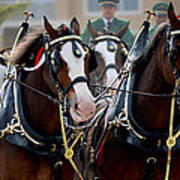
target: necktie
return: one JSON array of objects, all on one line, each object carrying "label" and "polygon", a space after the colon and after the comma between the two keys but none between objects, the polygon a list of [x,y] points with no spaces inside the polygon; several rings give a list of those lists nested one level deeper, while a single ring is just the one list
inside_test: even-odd
[{"label": "necktie", "polygon": [[110,28],[111,22],[109,20],[107,23],[107,30],[111,29]]}]

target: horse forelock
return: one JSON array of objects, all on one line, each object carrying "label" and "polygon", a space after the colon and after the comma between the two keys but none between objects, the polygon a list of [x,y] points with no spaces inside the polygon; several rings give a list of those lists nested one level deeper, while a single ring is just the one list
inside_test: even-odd
[{"label": "horse forelock", "polygon": [[42,32],[38,31],[40,32],[35,32],[27,33],[25,36],[15,49],[12,56],[10,58],[10,62],[11,60],[12,64],[19,64],[24,62],[22,61],[28,61],[26,60],[30,58],[30,54],[32,53],[36,53],[37,50],[42,46],[43,40],[43,32]]}]

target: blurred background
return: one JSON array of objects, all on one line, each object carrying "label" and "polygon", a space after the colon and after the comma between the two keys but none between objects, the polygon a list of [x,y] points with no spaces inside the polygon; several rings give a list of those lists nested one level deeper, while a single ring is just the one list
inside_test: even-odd
[{"label": "blurred background", "polygon": [[[74,16],[76,16],[81,26],[81,31],[84,29],[85,25],[89,19],[93,20],[100,16],[99,5],[96,0],[0,0],[0,49],[5,48],[12,45],[15,35],[16,30],[24,19],[23,14],[23,10],[27,9],[31,11],[35,14],[35,18],[30,21],[30,26],[42,26],[42,16],[45,15],[49,18],[50,22],[56,26],[60,25],[62,23],[66,23],[68,26],[70,21]],[[160,1],[157,0],[120,0],[118,7],[118,12],[115,14],[119,17],[130,21],[130,26],[131,30],[135,33],[137,32],[142,22],[146,19],[146,15],[144,13],[144,9],[152,9],[153,5]],[[174,6],[178,15],[180,12],[180,0],[171,0]],[[7,9],[7,7],[13,6],[17,6],[20,2],[21,6]],[[154,24],[154,19],[152,16],[151,21],[151,26],[155,25]],[[6,9],[6,11],[2,11],[2,7]],[[165,2],[169,2],[168,0],[164,0]]]}]

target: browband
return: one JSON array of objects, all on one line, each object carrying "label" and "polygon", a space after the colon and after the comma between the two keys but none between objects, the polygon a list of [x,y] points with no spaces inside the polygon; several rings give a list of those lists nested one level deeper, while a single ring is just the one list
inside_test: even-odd
[{"label": "browband", "polygon": [[63,42],[69,40],[75,40],[82,41],[81,37],[76,35],[67,35],[69,36],[60,37],[51,41],[51,42],[45,44],[45,49],[46,51],[49,50],[50,47],[58,43]]},{"label": "browband", "polygon": [[[51,42],[46,43],[44,47],[45,47],[45,51],[48,51],[50,48],[51,47],[56,44],[62,42],[70,40],[75,40],[82,41],[81,37],[76,35],[67,35],[69,36],[60,37],[51,41]],[[26,71],[32,71],[36,70],[44,64],[45,60],[45,54],[43,54],[39,62],[36,66],[32,67],[24,67],[22,68]]]},{"label": "browband", "polygon": [[171,35],[179,35],[180,34],[180,30],[173,30],[175,31],[171,31]]},{"label": "browband", "polygon": [[120,39],[118,37],[109,35],[104,35],[100,36],[94,39],[93,41],[97,42],[98,41],[109,39],[109,40],[113,40],[119,42],[120,42]]}]

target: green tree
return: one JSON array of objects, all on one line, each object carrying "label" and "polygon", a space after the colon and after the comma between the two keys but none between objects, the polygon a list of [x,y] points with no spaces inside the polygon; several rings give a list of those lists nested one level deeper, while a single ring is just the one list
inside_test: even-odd
[{"label": "green tree", "polygon": [[21,3],[7,4],[8,5],[3,4],[1,0],[0,1],[0,25],[1,25],[3,21],[12,16],[15,14],[22,14],[25,9],[27,9],[27,8],[29,4],[30,3]]}]

